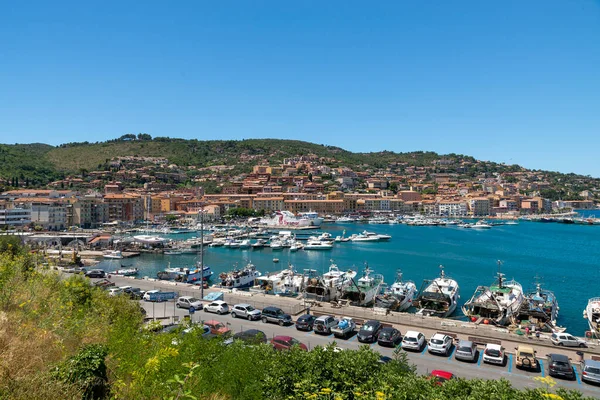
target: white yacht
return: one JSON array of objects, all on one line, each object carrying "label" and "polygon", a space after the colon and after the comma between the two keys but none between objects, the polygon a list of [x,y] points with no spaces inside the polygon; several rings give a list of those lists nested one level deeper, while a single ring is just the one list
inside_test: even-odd
[{"label": "white yacht", "polygon": [[334,247],[332,242],[323,241],[313,236],[312,235],[304,246],[304,250],[330,250]]},{"label": "white yacht", "polygon": [[108,250],[103,253],[103,257],[109,259],[123,259],[124,257],[121,251],[117,250]]},{"label": "white yacht", "polygon": [[311,226],[320,227],[325,218],[319,217],[317,212],[310,211],[308,212],[302,212],[298,214],[298,217],[302,220],[307,220]]},{"label": "white yacht", "polygon": [[424,280],[420,291],[414,301],[414,305],[418,310],[416,314],[420,315],[433,316],[444,318],[450,316],[456,309],[459,297],[459,287],[456,281],[446,276],[444,272],[444,267],[440,265],[440,276],[432,280]]},{"label": "white yacht", "polygon": [[480,220],[470,226],[473,229],[491,229],[492,227],[491,225],[486,222],[482,220]]}]

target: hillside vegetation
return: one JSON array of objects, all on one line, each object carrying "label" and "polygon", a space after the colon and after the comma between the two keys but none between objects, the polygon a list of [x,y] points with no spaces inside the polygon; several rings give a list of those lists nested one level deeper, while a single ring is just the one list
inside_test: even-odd
[{"label": "hillside vegetation", "polygon": [[540,388],[522,391],[512,388],[507,380],[455,380],[439,386],[416,374],[399,349],[394,361],[384,364],[378,363],[379,355],[367,346],[355,351],[335,351],[331,348],[319,348],[306,352],[296,349],[289,352],[276,352],[268,345],[247,346],[236,341],[226,346],[220,338],[207,339],[200,337],[200,330],[184,334],[179,331],[160,334],[144,326],[138,304],[124,296],[111,297],[102,289],[92,287],[87,279],[80,276],[64,278],[40,264],[40,259],[20,247],[18,237],[0,237],[0,399],[6,399],[196,399],[365,399],[372,400],[395,399],[520,399],[527,400],[560,399],[568,400],[583,399],[579,392],[560,390],[550,394],[551,381],[540,382]]}]

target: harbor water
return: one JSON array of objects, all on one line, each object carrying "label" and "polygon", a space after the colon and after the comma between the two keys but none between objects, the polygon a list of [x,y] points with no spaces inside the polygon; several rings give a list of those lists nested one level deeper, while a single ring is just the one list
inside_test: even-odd
[{"label": "harbor water", "polygon": [[[518,225],[499,225],[487,230],[466,229],[454,226],[427,226],[348,224],[323,224],[321,231],[330,232],[334,237],[345,232],[346,237],[364,230],[392,235],[390,242],[337,242],[332,250],[290,252],[289,249],[274,251],[268,248],[253,250],[230,249],[221,247],[205,248],[204,263],[213,269],[213,283],[219,274],[252,262],[261,273],[280,270],[292,264],[298,272],[310,268],[322,273],[326,272],[332,260],[342,269],[362,271],[366,262],[374,272],[383,274],[387,284],[393,283],[396,270],[401,269],[405,280],[413,280],[419,289],[423,279],[433,279],[439,275],[439,266],[444,265],[446,274],[458,281],[460,288],[460,305],[469,300],[478,285],[491,285],[498,271],[497,261],[502,260],[501,272],[520,283],[525,291],[534,290],[536,280],[542,283],[543,287],[555,292],[560,306],[558,325],[566,327],[568,332],[582,336],[588,327],[582,313],[589,298],[600,296],[600,226],[592,226],[520,221]],[[103,260],[97,267],[110,271],[123,265],[140,268],[139,277],[156,277],[156,273],[166,267],[193,267],[200,256],[187,254],[177,255],[143,254],[136,258],[120,260]],[[181,240],[199,234],[171,235],[172,239]],[[462,317],[462,311],[457,307],[454,317]],[[278,263],[273,262],[274,258],[280,259]]]}]

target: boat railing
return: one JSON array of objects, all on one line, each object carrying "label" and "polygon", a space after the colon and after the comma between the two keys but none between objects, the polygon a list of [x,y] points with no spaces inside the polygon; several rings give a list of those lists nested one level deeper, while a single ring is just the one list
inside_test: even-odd
[{"label": "boat railing", "polygon": [[595,298],[590,298],[588,302],[588,304],[594,302],[600,302],[600,297],[593,297]]}]

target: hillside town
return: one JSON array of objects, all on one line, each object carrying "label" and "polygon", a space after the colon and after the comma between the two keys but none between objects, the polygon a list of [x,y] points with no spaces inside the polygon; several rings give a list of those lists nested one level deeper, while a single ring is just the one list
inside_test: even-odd
[{"label": "hillside town", "polygon": [[[280,164],[269,163],[264,157],[242,156],[239,161],[254,164],[251,172],[234,174],[235,165],[216,165],[204,168],[178,166],[165,158],[128,156],[109,159],[104,169],[96,171],[81,171],[62,180],[53,182],[44,189],[26,188],[13,180],[11,189],[0,194],[0,225],[3,229],[25,227],[41,230],[62,230],[72,227],[97,228],[110,223],[138,223],[142,221],[162,222],[168,220],[195,221],[202,212],[205,220],[218,222],[234,209],[254,210],[264,215],[284,209],[293,213],[312,211],[324,215],[338,216],[350,214],[394,213],[446,217],[486,217],[515,218],[522,215],[595,208],[600,190],[594,186],[571,194],[576,200],[549,199],[542,194],[553,187],[545,172],[528,170],[515,166],[503,172],[467,174],[478,161],[440,158],[425,166],[415,166],[405,162],[399,162],[377,169],[367,166],[359,168],[333,167],[335,159],[306,155],[285,159]],[[587,182],[571,182],[575,190],[585,186]]]}]

